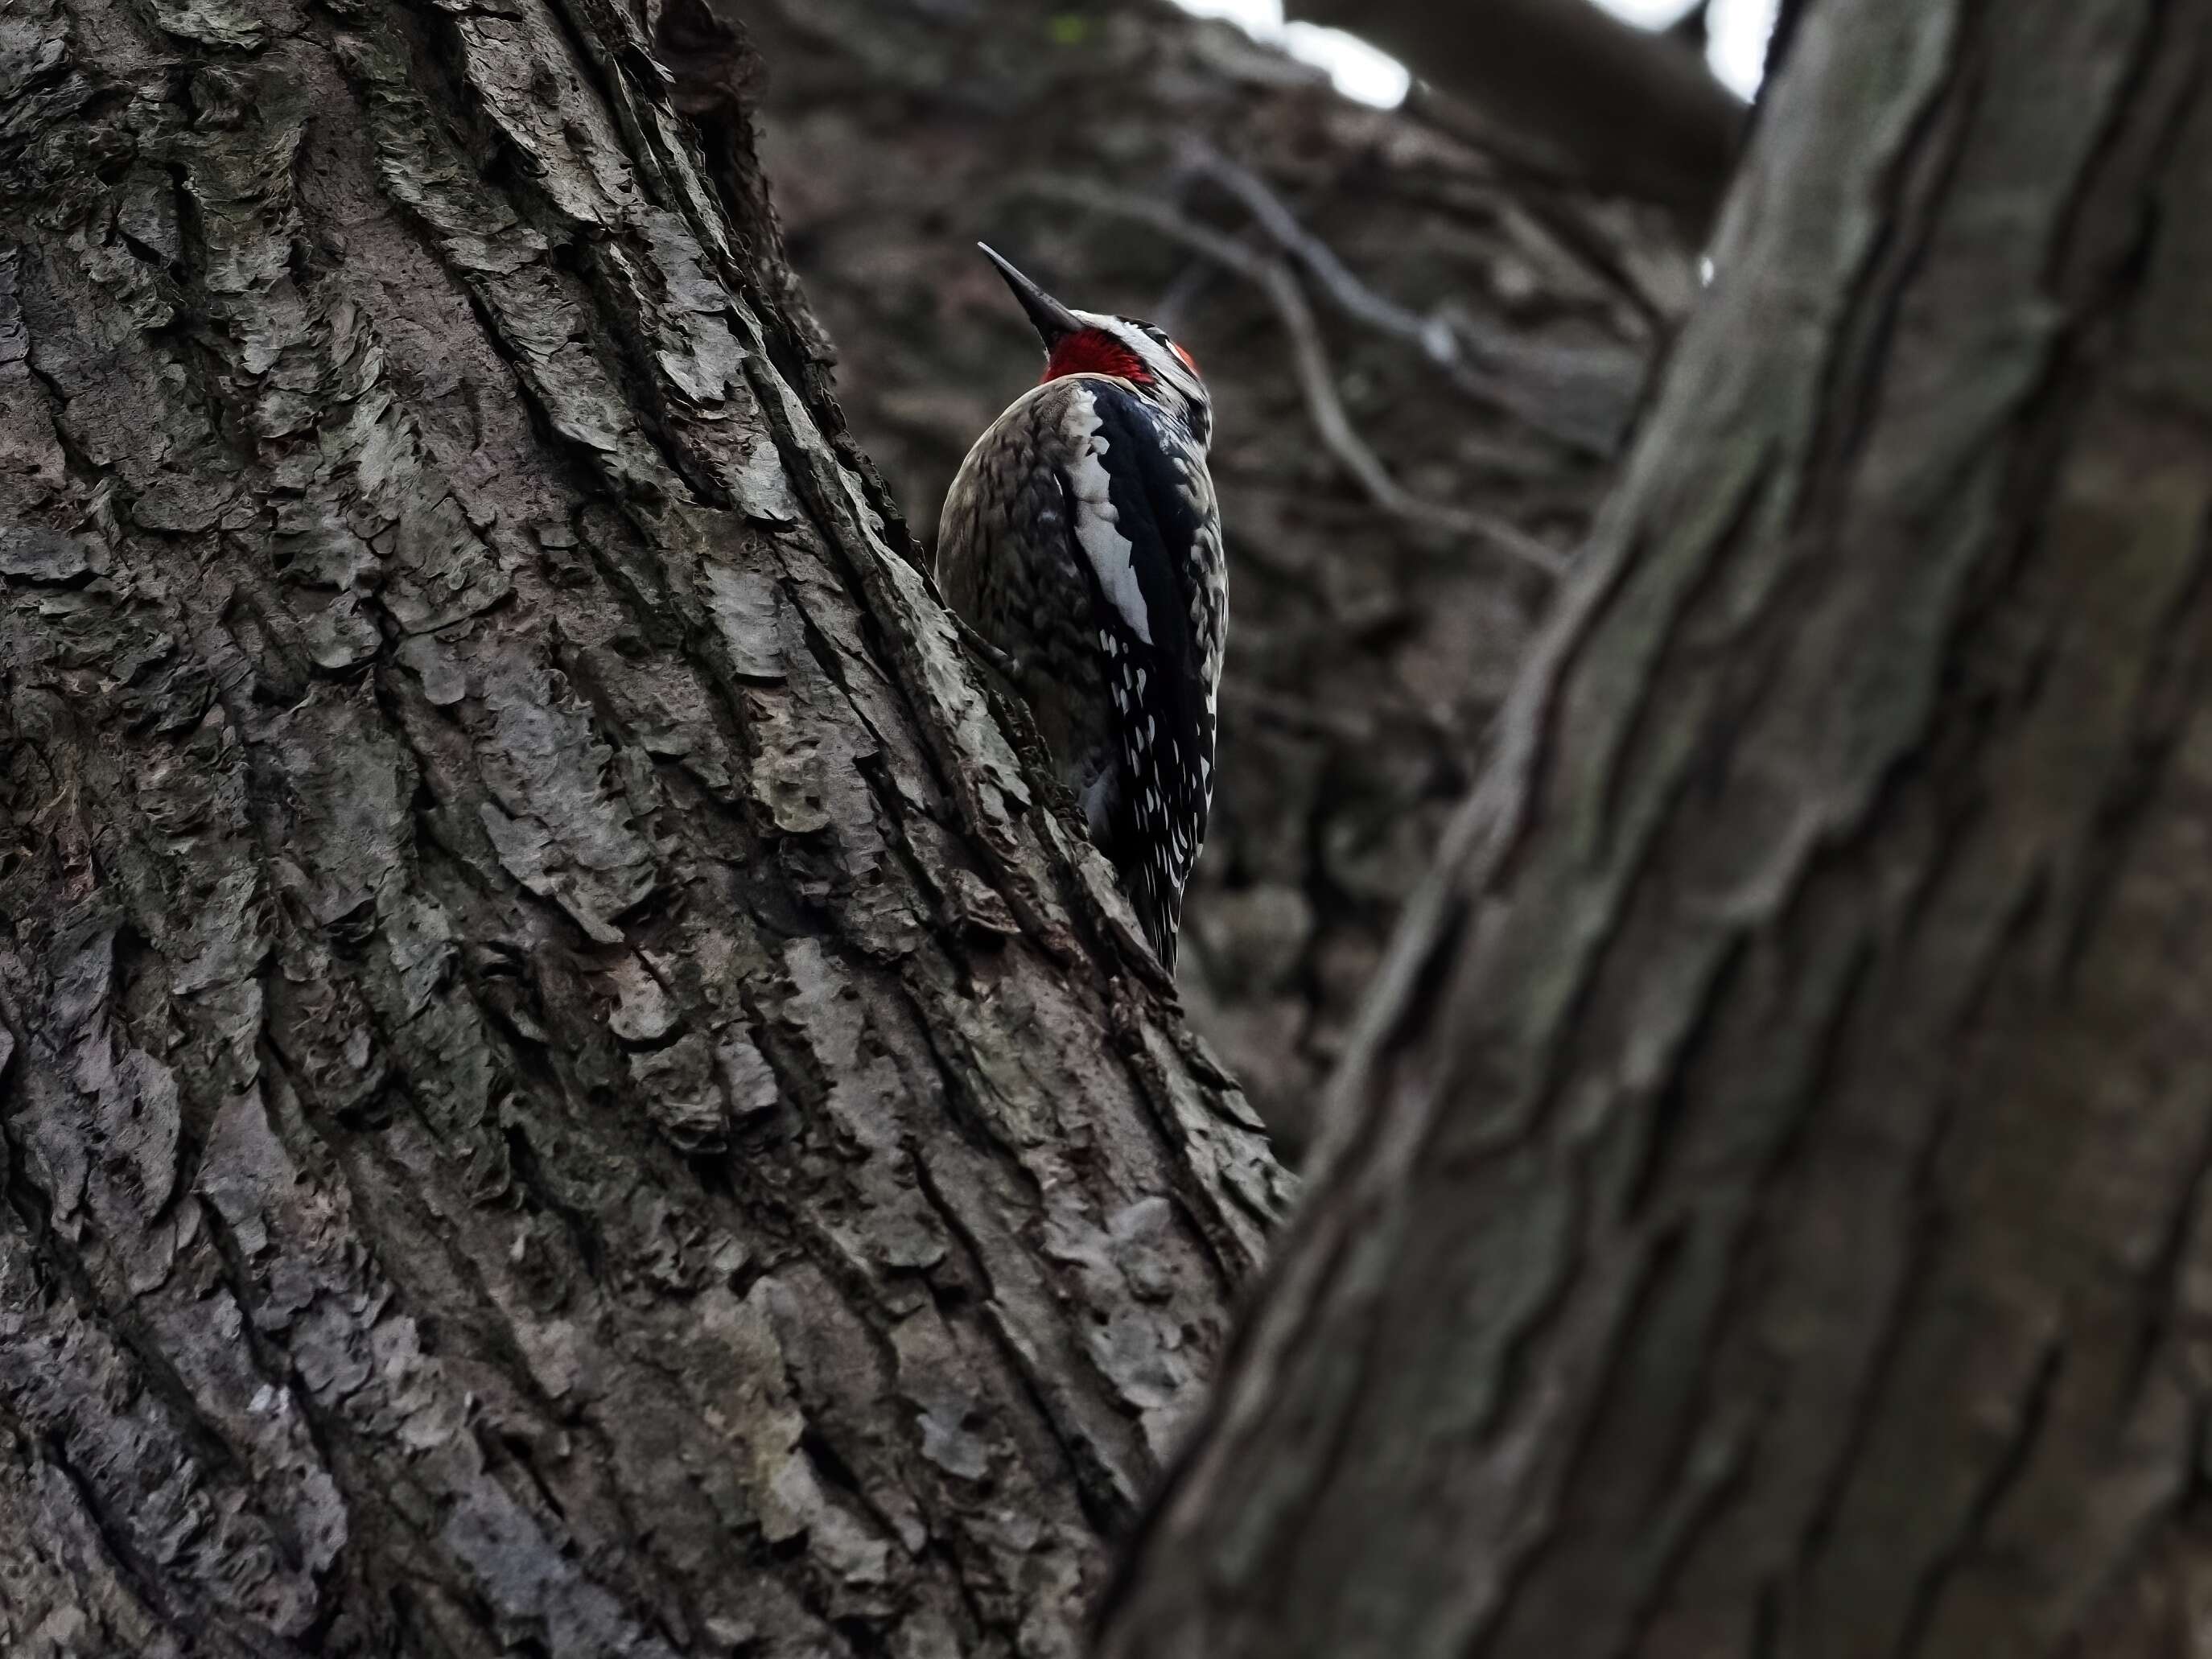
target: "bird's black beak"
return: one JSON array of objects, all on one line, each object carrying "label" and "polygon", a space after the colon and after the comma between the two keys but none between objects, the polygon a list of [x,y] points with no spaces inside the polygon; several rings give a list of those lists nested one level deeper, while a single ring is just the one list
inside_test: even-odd
[{"label": "bird's black beak", "polygon": [[1085,325],[1068,308],[1046,293],[989,246],[978,242],[978,248],[995,264],[1043,340],[1048,352],[1060,337],[1079,331]]}]

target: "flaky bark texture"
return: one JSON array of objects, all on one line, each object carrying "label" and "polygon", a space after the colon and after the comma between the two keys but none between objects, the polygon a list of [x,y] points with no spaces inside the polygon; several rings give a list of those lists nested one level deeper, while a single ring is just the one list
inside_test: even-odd
[{"label": "flaky bark texture", "polygon": [[1038,802],[814,372],[746,134],[744,42],[696,10],[636,17],[593,0],[479,6],[273,0],[31,1],[0,18],[0,1641],[9,1655],[1061,1655],[1104,1556],[1197,1389],[1284,1185],[1237,1094],[1182,1030],[1088,850]]},{"label": "flaky bark texture", "polygon": [[[1294,1149],[1398,915],[1473,778],[1483,734],[1555,584],[1500,544],[1495,526],[1565,555],[1587,533],[1657,349],[1696,289],[1691,257],[1657,210],[1636,210],[1402,112],[1359,108],[1226,24],[1193,21],[1161,3],[1088,8],[1000,0],[928,6],[781,0],[746,14],[767,64],[762,143],[795,263],[838,348],[837,395],[924,538],[968,446],[1039,373],[1037,340],[972,242],[988,239],[1073,303],[1164,319],[1195,352],[1215,398],[1212,465],[1227,532],[1231,614],[1214,813],[1186,912],[1178,978],[1191,1013],[1285,1142]],[[1374,465],[1364,469],[1316,417],[1324,393]]]},{"label": "flaky bark texture", "polygon": [[1583,1659],[1582,1656],[2148,1656],[2201,1651],[2212,1570],[2203,1427],[2211,1405],[2212,864],[2211,426],[2212,9],[2199,0],[1835,0],[1810,8],[1721,236],[1712,300],[1688,331],[1631,471],[1510,702],[1498,760],[1410,917],[1317,1156],[1317,1186],[1194,1451],[1110,1607],[1104,1654]]}]

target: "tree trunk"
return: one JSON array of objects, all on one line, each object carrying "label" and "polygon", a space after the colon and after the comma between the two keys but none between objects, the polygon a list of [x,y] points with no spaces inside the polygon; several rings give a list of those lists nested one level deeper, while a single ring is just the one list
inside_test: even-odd
[{"label": "tree trunk", "polygon": [[[1692,258],[1659,211],[1626,205],[1573,177],[1542,176],[1413,112],[1365,109],[1226,24],[1191,20],[1162,3],[1081,9],[1003,0],[924,6],[765,0],[746,14],[768,70],[760,100],[763,153],[798,270],[838,348],[838,397],[854,430],[927,537],[948,483],[978,431],[1038,373],[1036,338],[971,244],[988,240],[1076,303],[1167,319],[1200,358],[1218,410],[1212,470],[1224,507],[1232,613],[1214,817],[1188,902],[1179,980],[1190,1014],[1292,1152],[1403,904],[1474,777],[1482,738],[1555,582],[1502,546],[1492,526],[1561,554],[1587,533],[1657,351],[1697,290]],[[1377,491],[1316,421],[1325,395],[1397,492]]]},{"label": "tree trunk", "polygon": [[598,0],[479,7],[276,0],[33,1],[0,22],[0,1648],[11,1654],[1065,1654],[1103,1555],[1196,1394],[1285,1185],[1237,1092],[1183,1030],[1095,858],[1056,817],[973,681],[881,488],[838,426],[750,151],[744,41],[685,0],[655,10],[657,35]]},{"label": "tree trunk", "polygon": [[2202,1650],[2212,1562],[2202,1429],[2212,1401],[2212,1217],[2203,1178],[2212,1152],[2212,334],[2202,319],[2212,270],[2212,9],[2201,0],[1837,0],[1809,8],[1722,228],[1710,301],[1686,332],[1638,454],[1510,703],[1497,760],[1401,933],[1316,1154],[1315,1188],[1194,1444],[1109,1607],[1103,1654],[1176,1656],[2151,1656]]}]

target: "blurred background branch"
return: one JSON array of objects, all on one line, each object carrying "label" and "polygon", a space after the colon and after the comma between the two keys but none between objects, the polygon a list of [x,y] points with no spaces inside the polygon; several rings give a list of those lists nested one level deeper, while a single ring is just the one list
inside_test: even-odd
[{"label": "blurred background branch", "polygon": [[[1400,59],[1438,92],[1463,102],[1519,142],[1554,152],[1591,187],[1661,203],[1695,236],[1709,222],[1730,173],[1747,114],[1747,105],[1714,76],[1699,52],[1679,36],[1638,28],[1587,0],[1480,0],[1480,3],[1437,4],[1430,0],[1288,0],[1288,15],[1297,20],[1352,31]],[[1690,12],[1702,27],[1704,8]]]}]

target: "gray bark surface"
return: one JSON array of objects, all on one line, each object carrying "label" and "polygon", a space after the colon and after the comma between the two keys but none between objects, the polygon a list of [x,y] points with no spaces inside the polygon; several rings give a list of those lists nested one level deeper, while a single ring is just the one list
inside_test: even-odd
[{"label": "gray bark surface", "polygon": [[911,562],[904,531],[830,404],[749,144],[747,47],[702,11],[530,0],[483,6],[366,0],[29,0],[0,18],[0,1650],[12,1655],[1065,1655],[1116,1529],[1193,1402],[1285,1185],[1239,1094],[1183,1028],[1097,859],[1043,803]]},{"label": "gray bark surface", "polygon": [[[836,345],[839,401],[924,538],[968,446],[1039,373],[1037,340],[972,242],[988,240],[1072,302],[1161,319],[1196,352],[1217,410],[1212,471],[1224,505],[1232,609],[1213,816],[1188,902],[1178,977],[1191,1016],[1293,1152],[1395,920],[1474,777],[1485,732],[1555,583],[1501,545],[1498,529],[1563,555],[1587,534],[1657,351],[1696,290],[1692,258],[1662,212],[1625,205],[1568,175],[1529,173],[1513,152],[1401,112],[1364,109],[1228,25],[1182,17],[1162,3],[1070,9],[1002,0],[933,7],[783,0],[747,10],[765,64],[762,149],[796,268]],[[1316,421],[1315,387],[1324,388],[1376,466],[1356,471]],[[1242,195],[1255,184],[1292,223],[1290,241]]]},{"label": "gray bark surface", "polygon": [[1719,236],[1716,289],[1686,333],[1636,455],[1508,705],[1497,757],[1400,934],[1314,1158],[1313,1185],[1204,1424],[1106,1610],[1104,1656],[2151,1656],[2201,1651],[2212,1572],[2204,1471],[2212,1283],[2212,340],[2203,300],[2212,275],[2212,9],[2197,0],[1838,0],[1807,9]]}]

